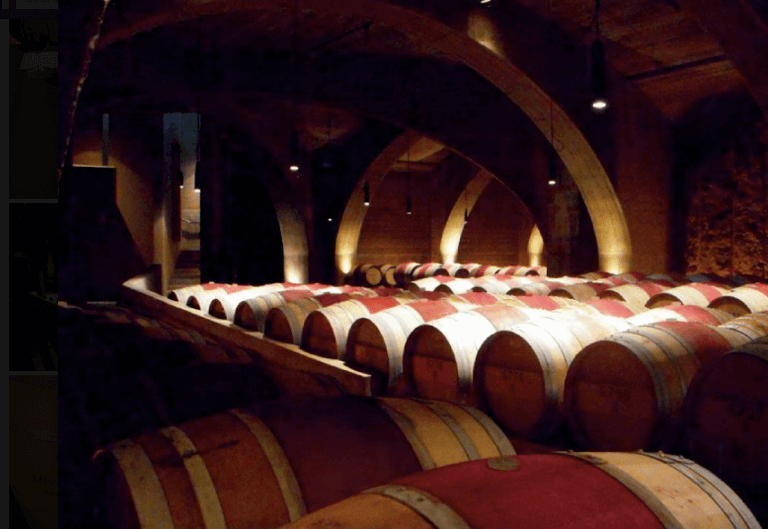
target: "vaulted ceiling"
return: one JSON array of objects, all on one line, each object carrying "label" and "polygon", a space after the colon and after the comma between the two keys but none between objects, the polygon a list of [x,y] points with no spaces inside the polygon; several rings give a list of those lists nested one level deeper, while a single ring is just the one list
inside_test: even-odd
[{"label": "vaulted ceiling", "polygon": [[[262,113],[272,118],[279,116],[301,130],[302,147],[311,151],[330,139],[340,141],[362,125],[361,112],[377,104],[397,84],[407,93],[422,64],[431,64],[430,76],[440,64],[454,75],[462,65],[409,32],[354,11],[325,13],[308,8],[300,2],[214,14],[188,18],[180,11],[178,22],[154,27],[146,22],[159,10],[156,3],[113,0],[107,9],[100,47],[109,55],[102,55],[103,71],[99,71],[99,53],[92,72],[107,82],[120,82],[112,89],[124,100],[133,85],[132,101],[149,107],[192,99],[185,104],[190,107],[202,89],[238,91],[237,104],[250,109],[249,116]],[[697,16],[695,0],[603,0],[597,13],[593,0],[494,0],[486,2],[464,0],[440,3],[443,13],[476,3],[489,10],[536,17],[541,23],[536,32],[551,26],[550,40],[567,38],[584,48],[585,70],[588,44],[595,38],[598,23],[609,66],[644,93],[667,119],[675,123],[703,99],[746,88],[750,85],[714,34]],[[354,95],[358,99],[351,111],[329,110],[340,101],[320,101],[328,94],[330,76],[344,64],[352,66],[343,72],[359,85],[369,83]],[[757,29],[766,29],[765,11],[756,0],[740,0],[738,9],[752,17]],[[431,97],[422,91],[398,103],[417,113],[422,99]],[[281,103],[261,95],[254,97],[254,93],[281,93]],[[584,79],[574,79],[573,91],[587,90]],[[168,78],[161,83],[151,81],[158,75]],[[254,75],[263,80],[253,86]],[[383,118],[374,112],[366,117]],[[476,101],[487,97],[476,93]],[[141,85],[144,78],[153,86]],[[122,74],[113,69],[119,63]],[[99,84],[101,94],[107,86]]]},{"label": "vaulted ceiling", "polygon": [[[101,107],[150,111],[194,111],[200,104],[208,110],[228,114],[259,141],[270,144],[276,158],[284,157],[285,136],[296,129],[301,149],[310,152],[329,142],[342,145],[370,120],[385,121],[402,128],[417,127],[439,145],[443,143],[458,151],[472,151],[474,160],[489,169],[504,170],[498,156],[512,142],[525,144],[526,139],[544,137],[498,89],[430,40],[380,17],[368,16],[361,9],[323,11],[317,2],[264,2],[223,10],[203,2],[194,14],[180,3],[114,0],[109,4],[83,99]],[[532,54],[538,41],[551,41],[572,52],[548,61],[562,60],[562,74],[575,76],[565,83],[571,93],[549,92],[556,98],[586,98],[589,91],[587,60],[590,43],[596,38],[597,22],[611,72],[643,93],[672,125],[681,120],[702,101],[746,89],[759,98],[761,81],[753,71],[743,73],[736,64],[754,64],[761,51],[736,51],[739,61],[716,39],[719,28],[698,18],[699,0],[601,0],[598,12],[593,0],[456,0],[427,6],[443,20],[452,21],[452,12],[478,7],[513,21],[522,41],[530,37]],[[753,23],[749,30],[761,37],[767,36],[766,11],[756,0],[739,0],[735,9]],[[410,8],[410,3],[391,0],[389,4]]]}]

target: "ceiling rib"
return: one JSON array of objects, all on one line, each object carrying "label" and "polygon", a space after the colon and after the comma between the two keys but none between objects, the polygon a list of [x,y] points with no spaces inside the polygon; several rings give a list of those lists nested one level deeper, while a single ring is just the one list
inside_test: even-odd
[{"label": "ceiling rib", "polygon": [[630,75],[626,77],[627,80],[632,81],[644,80],[669,74],[692,68],[715,63],[729,61],[729,60],[723,53],[715,56],[710,57],[694,61],[679,64],[667,67],[660,68],[645,72]]}]

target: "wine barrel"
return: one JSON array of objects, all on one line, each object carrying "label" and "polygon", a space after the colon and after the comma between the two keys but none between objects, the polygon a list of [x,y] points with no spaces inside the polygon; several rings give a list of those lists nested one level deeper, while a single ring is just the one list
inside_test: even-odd
[{"label": "wine barrel", "polygon": [[768,335],[768,311],[764,311],[759,313],[742,315],[718,326],[718,329],[728,330],[742,334],[749,341],[756,340]]},{"label": "wine barrel", "polygon": [[627,330],[628,326],[623,319],[604,316],[595,316],[555,310],[522,322],[508,329],[494,333],[484,341],[478,352],[475,363],[473,379],[481,402],[508,431],[527,440],[544,441],[557,431],[563,420],[563,388],[568,367],[583,348],[616,332]]},{"label": "wine barrel", "polygon": [[448,273],[452,277],[459,278],[463,278],[463,279],[471,277],[470,270],[464,265],[459,263],[445,264],[444,267]]},{"label": "wine barrel", "polygon": [[643,280],[636,283],[630,283],[612,287],[605,290],[599,293],[598,297],[602,299],[613,299],[624,302],[633,307],[636,312],[641,312],[645,310],[645,306],[650,297],[660,293],[673,287],[673,285],[653,281]]},{"label": "wine barrel", "polygon": [[516,265],[512,265],[503,267],[499,270],[498,274],[503,275],[507,275],[519,277],[526,276],[539,276],[540,267],[531,267]]},{"label": "wine barrel", "polygon": [[477,279],[475,285],[471,290],[477,292],[500,293],[507,293],[511,289],[510,285],[503,281],[496,275],[485,275]]},{"label": "wine barrel", "polygon": [[633,326],[647,325],[663,321],[687,321],[704,323],[710,325],[719,325],[733,318],[728,313],[716,309],[712,309],[694,305],[667,305],[662,308],[651,309],[631,317],[626,320]]},{"label": "wine barrel", "polygon": [[375,264],[365,263],[357,266],[353,272],[353,276],[354,284],[359,286],[372,287],[378,286],[382,280],[382,274],[380,269]]},{"label": "wine barrel", "polygon": [[503,304],[494,304],[440,318],[419,326],[410,333],[403,350],[403,370],[410,379],[412,386],[418,395],[425,398],[472,404],[477,403],[477,395],[472,381],[475,358],[478,350],[487,337],[496,332],[510,327],[533,316],[536,312],[523,308],[518,308]]},{"label": "wine barrel", "polygon": [[411,276],[411,280],[423,279],[428,277],[441,276],[449,276],[448,272],[443,264],[431,262],[420,265],[413,270]]},{"label": "wine barrel", "polygon": [[585,305],[594,309],[598,312],[607,316],[612,316],[622,318],[628,318],[637,314],[640,309],[635,310],[635,308],[621,301],[610,299],[601,299],[591,299],[581,302]]},{"label": "wine barrel", "polygon": [[650,309],[664,307],[672,304],[679,303],[685,305],[695,305],[703,307],[707,307],[715,299],[729,292],[728,288],[709,283],[690,283],[692,284],[678,286],[652,296],[646,303],[646,307]]},{"label": "wine barrel", "polygon": [[213,299],[210,303],[208,313],[215,318],[233,322],[237,308],[241,302],[257,298],[261,296],[297,289],[304,290],[308,290],[317,294],[326,293],[340,293],[344,291],[340,288],[324,284],[314,283],[295,287],[281,288],[277,289],[269,288],[262,290],[258,286],[253,289],[246,289]]},{"label": "wine barrel", "polygon": [[456,279],[447,275],[439,275],[437,276],[433,276],[411,280],[407,288],[410,292],[431,291],[435,291],[437,287],[445,283],[451,283],[457,280]]},{"label": "wine barrel", "polygon": [[540,282],[536,282],[517,286],[509,290],[507,294],[520,296],[527,295],[535,295],[546,296],[551,294],[556,289],[566,286],[562,282],[556,281],[544,281]]},{"label": "wine barrel", "polygon": [[421,263],[413,262],[406,262],[398,265],[395,272],[395,279],[398,286],[402,287],[406,287],[411,280],[413,271],[421,265]]},{"label": "wine barrel", "polygon": [[472,276],[475,277],[480,277],[497,274],[501,269],[499,266],[492,265],[482,265],[474,270]]},{"label": "wine barrel", "polygon": [[649,326],[633,327],[587,346],[575,357],[566,375],[564,395],[564,410],[570,431],[579,446],[600,450],[632,450],[666,448],[673,447],[679,439],[682,402],[690,382],[702,364],[730,350],[734,346],[713,327],[695,322],[660,322]]},{"label": "wine barrel", "polygon": [[192,295],[210,290],[227,286],[227,284],[210,282],[203,284],[190,286],[172,290],[168,294],[168,298],[181,304],[186,306],[187,300],[190,295]]},{"label": "wine barrel", "polygon": [[614,286],[620,286],[620,285],[637,283],[645,278],[645,274],[636,271],[624,272],[626,273],[614,274],[600,280]]},{"label": "wine barrel", "polygon": [[[440,283],[433,290],[438,292],[442,292],[448,294],[454,294],[456,295],[470,292],[479,282],[472,279],[473,278],[468,279],[462,278],[453,278],[453,280]],[[428,281],[426,279],[419,281]],[[432,279],[439,279],[437,278],[429,278]]]},{"label": "wine barrel", "polygon": [[479,411],[446,403],[396,399],[366,399],[345,397],[297,403],[274,403],[248,409],[238,409],[169,427],[100,449],[93,461],[101,481],[103,525],[116,528],[155,527],[191,527],[274,528],[369,488],[418,471],[488,457],[514,454],[514,449],[498,427]]},{"label": "wine barrel", "polygon": [[525,295],[523,296],[517,296],[519,302],[531,308],[547,310],[554,310],[563,307],[577,307],[583,305],[579,302],[568,298],[560,297],[533,295]]},{"label": "wine barrel", "polygon": [[379,264],[377,266],[382,276],[381,286],[394,287],[398,285],[395,275],[397,267],[393,264]]},{"label": "wine barrel", "polygon": [[595,271],[582,274],[579,277],[589,280],[594,281],[600,280],[612,276],[613,274],[603,271]]},{"label": "wine barrel", "polygon": [[397,306],[359,319],[352,324],[348,333],[346,358],[349,363],[368,367],[381,374],[386,381],[382,390],[391,395],[407,395],[410,391],[407,377],[403,376],[402,357],[405,342],[412,331],[421,324],[446,316],[475,308],[481,305],[490,305],[499,301],[499,297],[489,294],[469,293],[462,295],[450,296],[440,300],[419,300],[406,304]]},{"label": "wine barrel", "polygon": [[[209,312],[211,302],[216,299],[222,297],[239,292],[242,292],[247,290],[256,292],[256,287],[245,285],[224,285],[218,288],[208,290],[190,295],[187,299],[186,305],[191,308],[199,310],[206,314]],[[264,292],[279,290],[278,288],[274,288],[268,291],[269,286],[264,285]]]},{"label": "wine barrel", "polygon": [[469,277],[477,277],[477,273],[482,267],[486,266],[479,263],[475,263],[474,262],[470,263],[466,263],[464,266],[467,270],[469,274]]},{"label": "wine barrel", "polygon": [[295,289],[266,294],[240,302],[235,310],[234,323],[239,326],[254,331],[263,332],[267,313],[274,307],[278,307],[297,300],[316,296],[317,294],[308,289]]},{"label": "wine barrel", "polygon": [[754,283],[738,287],[723,295],[712,300],[709,305],[710,307],[725,311],[735,316],[764,311],[768,311],[768,284],[760,283]]},{"label": "wine barrel", "polygon": [[326,286],[317,290],[309,290],[304,288],[287,290],[263,295],[242,301],[237,306],[234,316],[234,322],[241,327],[256,331],[264,332],[267,314],[272,309],[302,299],[320,296],[326,294],[339,294],[368,296],[377,295],[393,295],[378,289],[349,286],[333,287]]},{"label": "wine barrel", "polygon": [[684,275],[676,272],[667,272],[665,273],[653,273],[646,276],[643,280],[644,281],[663,283],[667,283],[671,286],[677,286],[681,284],[686,282]]},{"label": "wine barrel", "polygon": [[581,283],[561,286],[552,290],[549,295],[553,296],[564,297],[580,301],[596,298],[599,294],[610,287],[610,285],[606,283],[594,282],[585,282]]},{"label": "wine barrel", "polygon": [[350,300],[314,311],[307,316],[302,332],[301,347],[307,351],[328,358],[344,359],[346,352],[347,337],[351,325],[359,318],[402,304],[421,299],[415,294],[407,292],[396,296],[383,296]]},{"label": "wine barrel", "polygon": [[712,470],[729,483],[758,489],[768,487],[768,420],[766,392],[766,381],[768,377],[768,337],[739,346],[703,367],[691,383],[685,402],[685,430],[686,447],[694,460]]},{"label": "wine barrel", "polygon": [[38,527],[46,529],[57,529],[59,520],[58,511],[58,375],[19,375],[11,374],[9,379],[9,482],[11,489],[25,516],[30,527]]},{"label": "wine barrel", "polygon": [[415,528],[422,529],[517,528],[538,529],[566,528],[573,529],[661,529],[665,528],[760,529],[760,524],[744,502],[722,481],[705,468],[681,457],[658,453],[615,453],[562,452],[550,454],[530,454],[457,464],[397,479],[384,486],[376,487],[309,515],[289,525],[284,529],[314,529],[322,527],[341,529]]},{"label": "wine barrel", "polygon": [[307,317],[313,311],[352,299],[352,294],[323,294],[321,295],[295,300],[278,307],[271,308],[265,317],[264,336],[285,343],[300,345],[302,330]]}]

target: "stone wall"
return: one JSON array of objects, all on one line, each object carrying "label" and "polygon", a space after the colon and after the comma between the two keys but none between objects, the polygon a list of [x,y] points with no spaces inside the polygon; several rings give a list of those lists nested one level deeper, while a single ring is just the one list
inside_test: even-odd
[{"label": "stone wall", "polygon": [[690,195],[686,225],[686,242],[685,259],[688,273],[709,272],[725,275],[735,274],[768,277],[766,266],[768,259],[768,125],[759,112],[752,109],[743,111],[733,132],[727,135],[704,162],[689,172],[686,181]]}]

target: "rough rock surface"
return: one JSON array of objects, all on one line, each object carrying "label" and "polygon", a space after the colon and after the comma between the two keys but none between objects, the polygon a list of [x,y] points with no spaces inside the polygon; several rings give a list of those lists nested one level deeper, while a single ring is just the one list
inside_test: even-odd
[{"label": "rough rock surface", "polygon": [[710,272],[725,275],[743,274],[767,278],[768,272],[768,125],[763,119],[755,117],[745,118],[734,135],[723,140],[720,147],[702,164],[689,174],[688,181],[692,194],[688,209],[686,259],[687,273],[701,273]]}]

